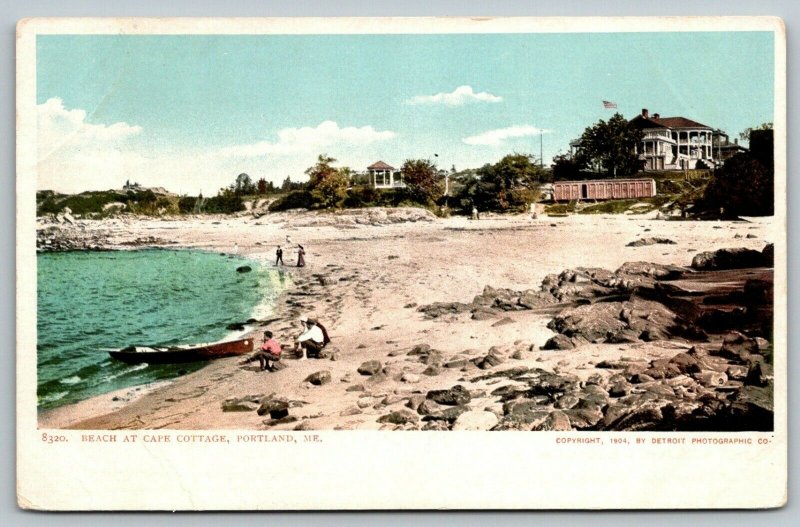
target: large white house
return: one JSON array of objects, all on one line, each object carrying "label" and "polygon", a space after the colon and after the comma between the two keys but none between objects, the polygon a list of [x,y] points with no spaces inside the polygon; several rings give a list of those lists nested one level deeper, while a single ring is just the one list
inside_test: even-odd
[{"label": "large white house", "polygon": [[704,124],[682,117],[662,117],[657,113],[650,116],[647,109],[643,109],[640,115],[630,121],[631,126],[640,129],[643,133],[642,143],[639,145],[638,152],[644,161],[644,170],[674,170],[714,167],[717,160],[714,149],[715,136],[725,134]]},{"label": "large white house", "polygon": [[[644,162],[644,171],[663,170],[678,170],[704,168],[710,168],[720,163],[730,156],[731,152],[745,150],[737,144],[729,143],[727,133],[684,117],[662,117],[657,113],[650,115],[647,109],[643,109],[642,113],[629,121],[630,126],[641,130],[643,135],[642,141],[637,147],[637,153]],[[580,140],[570,142],[571,153],[575,154],[580,148]]]}]

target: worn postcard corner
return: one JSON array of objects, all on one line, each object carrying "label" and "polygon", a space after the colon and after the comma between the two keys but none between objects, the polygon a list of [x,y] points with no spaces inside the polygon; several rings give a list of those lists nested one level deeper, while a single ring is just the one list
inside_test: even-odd
[{"label": "worn postcard corner", "polygon": [[560,509],[774,508],[787,503],[786,49],[784,21],[774,17],[615,18],[24,19],[17,26],[17,392],[18,503],[21,508],[48,510]]}]

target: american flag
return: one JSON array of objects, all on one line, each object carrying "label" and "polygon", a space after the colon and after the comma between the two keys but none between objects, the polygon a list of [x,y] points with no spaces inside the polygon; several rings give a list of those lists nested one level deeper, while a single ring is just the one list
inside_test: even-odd
[{"label": "american flag", "polygon": [[617,108],[617,104],[613,102],[604,100],[602,101],[604,109],[615,109]]}]

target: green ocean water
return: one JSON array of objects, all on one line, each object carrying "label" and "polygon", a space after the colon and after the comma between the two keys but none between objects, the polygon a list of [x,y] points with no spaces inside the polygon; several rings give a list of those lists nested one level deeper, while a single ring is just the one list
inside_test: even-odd
[{"label": "green ocean water", "polygon": [[[284,273],[268,265],[238,257],[198,251],[178,250],[144,250],[140,251],[46,253],[37,255],[38,273],[38,318],[37,323],[38,407],[44,409],[71,403],[114,390],[176,377],[202,367],[203,363],[153,366],[145,364],[129,365],[111,358],[104,348],[119,348],[131,345],[185,344],[215,341],[236,335],[225,327],[231,323],[267,316],[288,280]],[[236,267],[249,264],[253,272],[237,273]]]}]

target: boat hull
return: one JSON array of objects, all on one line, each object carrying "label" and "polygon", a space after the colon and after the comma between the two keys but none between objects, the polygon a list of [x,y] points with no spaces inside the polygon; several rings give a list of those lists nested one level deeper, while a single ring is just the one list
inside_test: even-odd
[{"label": "boat hull", "polygon": [[253,340],[248,338],[235,341],[230,341],[191,347],[153,348],[127,348],[108,352],[113,358],[131,364],[147,363],[152,364],[172,364],[205,361],[247,354],[253,352]]}]

